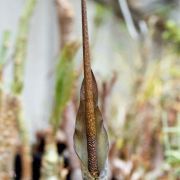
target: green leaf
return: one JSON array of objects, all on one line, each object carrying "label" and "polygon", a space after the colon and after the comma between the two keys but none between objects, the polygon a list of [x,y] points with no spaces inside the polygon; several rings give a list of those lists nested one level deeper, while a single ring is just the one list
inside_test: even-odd
[{"label": "green leaf", "polygon": [[73,41],[64,47],[64,48],[61,55],[60,55],[56,70],[55,75],[56,80],[55,85],[54,105],[53,111],[52,113],[51,122],[55,130],[58,128],[60,122],[60,118],[65,107],[71,96],[72,91],[75,78],[74,68],[74,64],[73,59],[76,53],[79,48],[79,42],[75,41]]}]

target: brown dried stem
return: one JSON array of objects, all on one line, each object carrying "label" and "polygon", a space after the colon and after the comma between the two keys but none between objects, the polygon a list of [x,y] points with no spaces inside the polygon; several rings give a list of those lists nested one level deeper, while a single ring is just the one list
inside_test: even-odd
[{"label": "brown dried stem", "polygon": [[[23,80],[24,70],[24,66],[25,60],[27,53],[27,44],[29,28],[29,22],[36,4],[36,0],[27,0],[21,16],[20,18],[18,32],[15,47],[15,51],[13,56],[14,58],[14,68],[13,77],[12,92],[16,97],[21,96],[24,84],[24,78]],[[17,117],[19,132],[21,138],[22,148],[22,168],[23,170],[22,175],[22,179],[25,180],[30,180],[31,178],[31,161],[32,163],[31,154],[31,150],[29,140],[29,136],[26,127],[23,115],[23,107],[20,102],[19,111]]]}]

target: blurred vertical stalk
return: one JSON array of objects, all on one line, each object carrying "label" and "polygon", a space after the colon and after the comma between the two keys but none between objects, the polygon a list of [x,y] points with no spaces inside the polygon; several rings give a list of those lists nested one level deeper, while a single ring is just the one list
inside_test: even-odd
[{"label": "blurred vertical stalk", "polygon": [[49,180],[54,179],[52,180],[57,180],[61,177],[59,175],[60,171],[59,168],[60,166],[59,161],[59,157],[57,151],[56,141],[54,133],[52,129],[51,128],[47,131],[46,132],[46,137],[45,152],[43,156],[42,162],[41,173],[41,180]]},{"label": "blurred vertical stalk", "polygon": [[[47,133],[45,149],[45,153],[43,156],[41,174],[41,180],[48,180],[52,178],[57,179],[63,179],[62,170],[63,165],[58,154],[56,144],[56,134],[59,128],[60,122],[62,118],[63,112],[67,102],[71,96],[72,88],[74,80],[74,67],[73,58],[79,47],[79,43],[76,41],[72,41],[72,32],[73,28],[72,27],[74,19],[74,12],[72,6],[68,0],[56,0],[57,9],[58,11],[59,25],[60,45],[61,43],[60,49],[61,53],[56,67],[55,76],[55,89],[54,102],[51,116],[50,121],[51,129],[52,133]],[[54,159],[51,159],[53,155]]]},{"label": "blurred vertical stalk", "polygon": [[134,39],[138,39],[139,37],[139,35],[134,23],[133,19],[130,12],[128,5],[127,0],[118,0],[119,2],[120,7],[124,18],[129,32],[132,38]]},{"label": "blurred vertical stalk", "polygon": [[162,121],[164,134],[163,139],[164,137],[164,144],[167,152],[168,151],[171,149],[170,146],[169,137],[167,132],[166,134],[164,129],[167,128],[168,128],[168,117],[167,112],[163,111],[162,114]]},{"label": "blurred vertical stalk", "polygon": [[13,178],[14,174],[13,169],[14,171],[14,158],[16,151],[17,141],[18,137],[17,120],[17,115],[19,107],[19,102],[18,104],[17,98],[11,95],[8,95],[3,92],[1,104],[0,109],[0,133],[1,131],[0,140],[0,157],[1,155],[0,162],[0,179],[5,180],[3,179],[9,180]]},{"label": "blurred vertical stalk", "polygon": [[3,67],[5,63],[7,56],[6,58],[8,47],[10,35],[10,32],[9,31],[5,31],[3,34],[2,45],[1,43],[0,52],[0,104],[1,106],[2,98],[2,92],[3,94],[2,90],[3,82],[3,76],[2,78],[3,74]]},{"label": "blurred vertical stalk", "polygon": [[[59,25],[59,32],[61,40],[61,42],[60,51],[64,51],[63,50],[67,44],[69,44],[73,41],[74,37],[74,31],[73,33],[74,27],[75,14],[73,6],[70,1],[71,0],[56,0],[58,13]],[[71,100],[63,115],[63,119],[62,123],[63,131],[65,132],[67,139],[67,143],[70,156],[70,162],[72,171],[71,176],[72,177],[76,174],[77,168],[79,171],[79,162],[75,155],[74,151],[73,142],[73,138],[72,140],[73,135],[74,123],[74,117],[75,116],[71,115],[75,113],[74,104],[71,102],[74,100]],[[76,177],[78,179],[81,177],[77,177],[77,174]],[[69,130],[72,129],[72,131]]]},{"label": "blurred vertical stalk", "polygon": [[[74,41],[67,45],[66,45],[61,54],[58,60],[58,63],[56,68],[55,77],[54,102],[51,116],[50,121],[50,129],[53,133],[47,133],[46,140],[45,150],[45,154],[43,156],[43,162],[41,172],[41,178],[42,180],[46,180],[51,179],[52,176],[57,179],[61,176],[61,171],[56,171],[56,169],[59,163],[59,158],[56,146],[56,135],[59,129],[59,128],[64,110],[71,96],[74,80],[74,64],[73,59],[79,47],[79,43],[76,41]],[[50,154],[54,154],[52,155],[57,158],[57,159],[52,162]],[[53,173],[50,171],[52,171],[56,174],[51,174]]]},{"label": "blurred vertical stalk", "polygon": [[[27,43],[29,28],[29,22],[36,4],[36,0],[26,0],[25,2],[25,6],[21,15],[19,24],[17,37],[15,46],[15,50],[13,58],[14,58],[14,70],[12,88],[12,92],[17,96],[21,96],[23,88],[24,82],[23,84],[24,78],[23,80],[24,74],[24,65],[26,57],[27,51]],[[25,121],[23,115],[23,107],[21,103],[21,102],[19,102],[20,106],[19,105],[19,110],[17,116],[18,122],[18,126],[20,134],[22,145],[22,172],[23,170],[22,179],[25,180],[30,180],[31,178],[31,151],[29,139],[28,132],[26,128]],[[18,98],[19,100],[20,101],[20,98]]]},{"label": "blurred vertical stalk", "polygon": [[1,154],[0,163],[0,179],[4,180],[5,179],[10,180],[13,176],[13,163],[15,152],[15,146],[17,138],[17,131],[15,115],[17,111],[16,106],[16,101],[17,100],[12,97],[6,95],[3,91],[3,79],[2,75],[3,71],[3,68],[6,62],[10,33],[6,30],[3,35],[2,44],[0,48],[0,130],[1,134],[0,139],[0,156]]},{"label": "blurred vertical stalk", "polygon": [[26,3],[24,9],[20,18],[19,26],[18,31],[15,47],[14,57],[14,69],[13,84],[12,89],[15,94],[20,95],[23,89],[23,83],[24,65],[27,52],[27,41],[29,29],[29,22],[36,4],[36,0],[26,0]]},{"label": "blurred vertical stalk", "polygon": [[58,12],[59,26],[61,42],[61,50],[63,49],[68,42],[72,41],[73,33],[72,34],[73,29],[74,17],[74,11],[72,6],[69,0],[56,0],[57,8]]}]

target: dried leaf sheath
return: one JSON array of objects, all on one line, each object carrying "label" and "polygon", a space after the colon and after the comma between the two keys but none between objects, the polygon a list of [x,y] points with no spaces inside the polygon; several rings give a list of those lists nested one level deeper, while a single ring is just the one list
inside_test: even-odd
[{"label": "dried leaf sheath", "polygon": [[[83,172],[86,177],[82,177],[85,179],[90,179],[89,177],[95,178],[99,178],[105,167],[105,163],[107,159],[108,143],[107,133],[104,128],[101,114],[97,105],[98,99],[98,93],[97,86],[94,75],[91,70],[90,57],[89,41],[88,34],[87,15],[86,8],[86,0],[81,0],[82,6],[82,11],[83,47],[83,51],[84,73],[84,78],[81,89],[80,104],[79,110],[77,116],[75,133],[74,137],[75,143],[75,148],[78,155],[81,161],[82,168]],[[86,172],[88,172],[88,176]]]},{"label": "dried leaf sheath", "polygon": [[[96,147],[98,167],[100,177],[107,173],[106,171],[105,173],[105,166],[107,158],[108,150],[108,139],[106,131],[103,125],[103,119],[97,104],[98,102],[98,94],[97,85],[93,74],[92,72],[93,90],[93,101],[95,116],[95,126],[97,134],[96,135]],[[85,122],[86,124],[85,118],[86,120],[85,105],[85,81],[83,81],[81,89],[80,98],[80,106],[78,112],[76,121],[76,125],[74,137],[75,147],[76,152],[80,159],[82,164],[83,173],[86,173],[85,170],[88,171],[88,156],[87,145],[86,126]],[[90,175],[89,173],[88,178]]]}]

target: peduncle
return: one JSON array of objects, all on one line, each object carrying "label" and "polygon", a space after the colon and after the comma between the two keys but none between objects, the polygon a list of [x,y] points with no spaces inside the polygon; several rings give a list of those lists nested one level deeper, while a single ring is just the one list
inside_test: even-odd
[{"label": "peduncle", "polygon": [[91,70],[90,55],[89,39],[88,30],[87,15],[86,0],[81,0],[82,2],[82,27],[83,43],[83,57],[84,65],[85,77],[87,73],[90,74],[91,74]]}]

